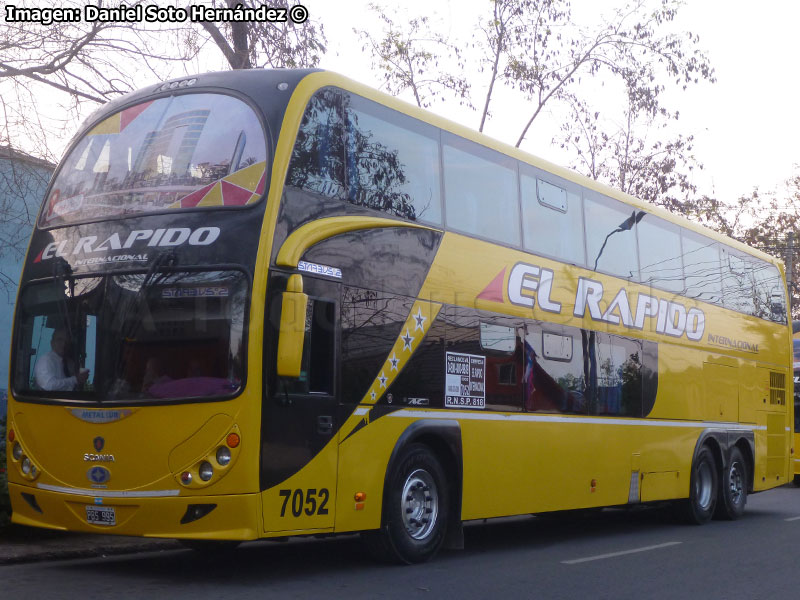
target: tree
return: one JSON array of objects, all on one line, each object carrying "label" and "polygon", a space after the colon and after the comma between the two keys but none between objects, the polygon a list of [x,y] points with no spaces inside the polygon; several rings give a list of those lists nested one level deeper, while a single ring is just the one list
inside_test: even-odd
[{"label": "tree", "polygon": [[665,136],[668,124],[663,115],[642,114],[632,102],[621,114],[623,123],[616,125],[611,121],[601,119],[600,111],[594,111],[584,102],[576,100],[571,104],[571,118],[565,119],[561,126],[560,147],[570,149],[573,157],[572,168],[588,176],[645,201],[659,205],[673,212],[684,214],[693,212],[693,199],[697,189],[692,179],[693,172],[703,168],[692,152],[694,138],[679,133],[671,138]]},{"label": "tree", "polygon": [[[480,23],[477,47],[483,69],[487,73],[486,92],[479,118],[481,131],[489,119],[498,84],[518,91],[531,107],[516,141],[517,147],[522,144],[535,120],[553,103],[573,103],[580,100],[588,80],[620,81],[638,112],[669,114],[661,104],[662,93],[672,85],[685,88],[702,80],[714,81],[713,70],[706,56],[699,50],[697,37],[689,33],[684,37],[664,32],[666,24],[674,19],[680,5],[679,0],[638,0],[615,12],[612,19],[588,31],[574,26],[569,0],[491,0],[491,14]],[[386,25],[379,40],[369,33],[361,32],[378,65],[384,69],[401,63],[387,60],[387,55],[417,57],[417,61],[402,66],[405,76],[389,73],[384,76],[391,80],[390,93],[401,93],[408,88],[419,98],[420,106],[430,101],[432,96],[420,95],[421,88],[408,75],[410,67],[449,61],[451,66],[473,63],[452,52],[451,48],[469,48],[468,44],[416,35],[420,23],[412,23],[407,30],[399,29],[385,16]],[[401,48],[404,52],[386,53],[386,48]],[[467,75],[460,78],[469,82]]]},{"label": "tree", "polygon": [[398,95],[408,88],[411,92],[418,107],[428,107],[434,99],[449,91],[462,103],[470,104],[468,99],[470,84],[464,75],[454,76],[448,67],[439,65],[451,58],[460,71],[464,68],[461,51],[457,45],[449,43],[443,35],[432,32],[428,17],[420,17],[409,20],[407,30],[404,30],[385,14],[384,9],[375,4],[370,4],[370,8],[384,23],[384,36],[381,40],[375,39],[370,31],[353,28],[363,42],[363,49],[371,51],[372,67],[381,73],[388,93]]},{"label": "tree", "polygon": [[[0,32],[0,104],[4,119],[0,133],[0,144],[18,147],[25,139],[24,150],[41,158],[55,160],[61,148],[53,148],[53,138],[60,138],[85,116],[86,109],[152,82],[198,71],[200,62],[222,57],[229,68],[282,67],[312,67],[318,64],[326,43],[323,26],[310,19],[300,24],[247,21],[155,23],[148,22],[100,21],[88,22],[84,20],[47,25],[31,22],[5,22]],[[214,0],[210,8],[256,8],[262,3],[249,0],[243,2]],[[60,8],[82,11],[87,4],[79,0],[66,0],[58,4]],[[38,4],[25,1],[16,4],[17,8],[38,8]],[[269,6],[288,8],[288,0],[277,0]],[[125,4],[128,8],[149,3],[136,0]],[[113,9],[121,4],[116,2],[104,6]],[[61,120],[52,114],[67,115]]]},{"label": "tree", "polygon": [[568,27],[572,20],[569,2],[565,0],[494,0],[498,2],[519,2],[522,7],[517,25],[523,32],[518,41],[510,46],[504,73],[512,86],[522,92],[533,107],[515,145],[521,145],[534,121],[551,101],[573,101],[581,97],[584,75],[622,82],[635,114],[665,115],[669,114],[660,101],[669,81],[684,89],[690,84],[703,80],[714,81],[713,70],[706,56],[697,48],[698,38],[690,33],[683,39],[676,35],[662,32],[663,26],[674,19],[680,5],[677,0],[661,0],[661,4],[652,9],[648,0],[638,0],[614,12],[612,19],[593,30],[585,31]]},{"label": "tree", "polygon": [[[224,21],[221,26],[211,21],[202,21],[201,25],[225,57],[231,69],[264,68],[264,67],[283,68],[312,67],[317,65],[326,50],[323,26],[308,22],[298,25],[289,20],[283,22],[233,21]],[[251,0],[214,0],[211,5],[215,8],[256,8],[264,3]],[[290,9],[288,0],[275,0],[269,3],[269,7]],[[195,42],[191,45],[198,48],[201,46]],[[195,29],[186,34],[195,33]]]}]

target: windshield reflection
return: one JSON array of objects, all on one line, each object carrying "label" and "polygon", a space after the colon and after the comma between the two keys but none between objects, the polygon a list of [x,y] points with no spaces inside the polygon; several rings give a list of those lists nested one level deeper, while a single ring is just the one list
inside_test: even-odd
[{"label": "windshield reflection", "polygon": [[21,296],[12,385],[19,395],[48,398],[59,397],[100,402],[126,400],[158,400],[231,396],[239,390],[244,376],[244,321],[247,285],[245,275],[236,271],[183,272],[151,271],[144,273],[129,273],[99,277],[61,278],[28,286]]}]

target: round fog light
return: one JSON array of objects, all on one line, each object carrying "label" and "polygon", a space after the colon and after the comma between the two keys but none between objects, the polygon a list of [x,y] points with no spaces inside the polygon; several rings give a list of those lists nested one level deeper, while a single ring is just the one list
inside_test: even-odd
[{"label": "round fog light", "polygon": [[32,464],[29,458],[25,457],[22,462],[21,467],[22,472],[26,475],[30,474],[32,468]]},{"label": "round fog light", "polygon": [[216,459],[218,463],[222,466],[226,466],[230,463],[231,459],[231,453],[228,447],[222,446],[217,449],[216,455]]},{"label": "round fog light", "polygon": [[213,467],[209,462],[205,461],[199,466],[199,475],[200,479],[206,482],[210,480],[213,475]]},{"label": "round fog light", "polygon": [[12,450],[12,455],[15,460],[19,461],[23,455],[23,451],[21,446],[19,443],[15,443]]},{"label": "round fog light", "polygon": [[180,477],[181,481],[184,485],[188,485],[191,483],[193,478],[191,473],[187,471],[186,471],[182,473]]}]

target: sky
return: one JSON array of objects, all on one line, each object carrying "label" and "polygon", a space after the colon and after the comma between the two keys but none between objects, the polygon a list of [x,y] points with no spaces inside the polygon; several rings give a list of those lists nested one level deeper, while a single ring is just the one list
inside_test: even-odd
[{"label": "sky", "polygon": [[[680,10],[672,26],[675,31],[692,31],[700,36],[700,47],[705,51],[716,71],[716,84],[703,83],[669,95],[670,107],[681,111],[674,131],[695,137],[695,155],[705,168],[693,178],[699,191],[729,203],[757,188],[762,192],[784,189],[783,182],[791,176],[795,165],[800,165],[800,71],[796,68],[800,55],[800,36],[796,33],[800,20],[800,3],[795,0],[765,0],[759,3],[741,0],[692,0]],[[377,32],[380,25],[367,8],[369,2],[357,0],[346,3],[311,0],[306,2],[312,17],[321,19],[328,39],[328,52],[319,65],[378,88],[381,82],[370,68],[370,61],[352,28],[366,28]],[[426,15],[439,23],[442,33],[472,32],[474,16],[488,0],[394,0],[389,16],[396,22],[403,22],[401,18]],[[486,131],[495,138],[514,144],[521,129],[519,116],[527,112],[523,103],[510,98]],[[556,123],[552,114],[550,124],[536,126],[522,146],[525,150],[556,163],[566,165],[570,159],[549,143]],[[596,23],[599,14],[607,14],[621,3],[615,0],[572,0],[573,15],[587,24]],[[478,116],[458,107],[456,101],[432,106],[430,110],[477,129]],[[475,82],[484,78],[475,71]]]}]

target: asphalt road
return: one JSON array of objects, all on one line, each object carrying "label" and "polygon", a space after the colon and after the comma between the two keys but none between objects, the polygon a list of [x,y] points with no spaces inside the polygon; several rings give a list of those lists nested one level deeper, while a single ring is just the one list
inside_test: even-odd
[{"label": "asphalt road", "polygon": [[189,550],[171,550],[124,556],[0,566],[0,597],[12,599],[41,598],[234,598],[241,600],[260,598],[457,598],[462,600],[491,598],[582,599],[792,599],[800,597],[797,581],[800,550],[800,488],[788,486],[750,497],[745,517],[735,522],[714,521],[702,527],[679,524],[665,509],[607,510],[588,516],[525,517],[468,524],[465,533],[465,550],[443,552],[427,564],[408,567],[379,565],[369,560],[355,536],[316,540],[293,540],[287,543],[257,542],[245,544],[228,555],[207,557]]}]

